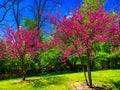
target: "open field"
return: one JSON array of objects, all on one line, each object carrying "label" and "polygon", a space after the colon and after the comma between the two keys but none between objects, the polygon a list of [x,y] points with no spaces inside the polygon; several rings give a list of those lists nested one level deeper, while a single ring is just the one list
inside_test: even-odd
[{"label": "open field", "polygon": [[[22,80],[21,82],[21,78],[17,78],[5,80],[1,80],[0,83],[0,90],[68,90],[71,85],[76,82],[84,82],[83,73],[81,72],[79,73],[74,73],[66,74],[54,75],[38,76],[28,77],[26,78],[27,80],[23,82]],[[120,70],[106,70],[102,71],[94,71],[92,72],[93,82],[95,86],[96,84],[103,87],[113,88],[110,90],[120,90]]]}]

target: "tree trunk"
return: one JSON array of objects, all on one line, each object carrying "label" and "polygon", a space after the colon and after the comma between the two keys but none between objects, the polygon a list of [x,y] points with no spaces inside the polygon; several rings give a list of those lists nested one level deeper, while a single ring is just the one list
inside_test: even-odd
[{"label": "tree trunk", "polygon": [[92,60],[88,59],[87,68],[88,74],[89,86],[91,89],[92,87],[92,83],[91,70],[91,61]]},{"label": "tree trunk", "polygon": [[88,58],[87,67],[88,77],[89,83],[89,87],[92,88],[92,82],[91,69],[91,62],[90,58],[91,54],[90,56],[91,52],[91,50],[89,49],[87,49],[87,54]]},{"label": "tree trunk", "polygon": [[[82,68],[84,73],[84,77],[87,85],[89,86],[88,80],[87,79],[86,70],[85,69],[83,60],[81,60]],[[75,47],[77,51],[77,46],[73,43],[73,44]],[[79,57],[80,60],[80,54],[78,55]]]},{"label": "tree trunk", "polygon": [[81,59],[82,64],[81,62],[82,66],[82,68],[84,73],[84,77],[87,85],[89,85],[88,82],[86,72],[83,61]]},{"label": "tree trunk", "polygon": [[26,72],[27,71],[23,70],[23,76],[22,80],[25,81],[25,78]]},{"label": "tree trunk", "polygon": [[25,66],[25,62],[26,61],[22,60],[22,80],[25,81],[26,70]]},{"label": "tree trunk", "polygon": [[[86,72],[84,65],[83,59],[82,61],[81,59],[82,70],[83,68],[84,78],[85,80],[87,85],[89,85],[88,82]],[[80,54],[79,57],[80,59]]]}]

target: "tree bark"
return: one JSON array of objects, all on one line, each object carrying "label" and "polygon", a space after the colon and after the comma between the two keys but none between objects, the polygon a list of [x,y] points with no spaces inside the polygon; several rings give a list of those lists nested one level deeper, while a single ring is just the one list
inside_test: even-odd
[{"label": "tree bark", "polygon": [[91,50],[87,50],[88,59],[87,66],[88,77],[89,83],[89,87],[92,88],[92,82],[91,69],[91,63],[90,56],[90,52],[89,51]]},{"label": "tree bark", "polygon": [[22,80],[25,81],[25,77],[26,73],[23,69],[23,76]]},{"label": "tree bark", "polygon": [[86,82],[87,85],[89,85],[88,82],[86,72],[83,61],[81,59],[82,64],[81,62],[84,75],[84,78]]},{"label": "tree bark", "polygon": [[88,59],[87,67],[88,75],[89,85],[90,89],[92,87],[92,83],[91,70],[91,61],[92,60]]},{"label": "tree bark", "polygon": [[[84,74],[84,78],[86,82],[87,85],[89,86],[87,78],[86,71],[85,69],[83,60],[81,60],[82,69]],[[80,54],[79,57],[80,59]]]},{"label": "tree bark", "polygon": [[26,71],[25,64],[24,60],[22,60],[22,80],[25,81]]}]

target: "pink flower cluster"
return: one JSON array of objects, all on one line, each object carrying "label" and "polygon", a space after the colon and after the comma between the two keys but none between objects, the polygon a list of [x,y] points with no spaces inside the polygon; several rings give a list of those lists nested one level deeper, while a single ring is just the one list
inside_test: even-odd
[{"label": "pink flower cluster", "polygon": [[6,31],[5,35],[5,39],[6,51],[7,55],[12,58],[22,58],[27,54],[33,57],[34,57],[35,54],[39,53],[39,48],[41,47],[41,43],[39,39],[40,36],[39,35],[37,31],[35,30],[30,31],[30,30],[23,28],[16,30],[18,31],[13,31],[12,29],[8,28]]}]

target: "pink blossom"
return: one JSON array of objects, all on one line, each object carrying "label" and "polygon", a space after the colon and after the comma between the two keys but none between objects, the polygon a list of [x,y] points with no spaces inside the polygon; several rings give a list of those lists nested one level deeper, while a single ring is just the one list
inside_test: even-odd
[{"label": "pink blossom", "polygon": [[37,31],[35,30],[30,30],[23,28],[18,29],[20,30],[14,31],[13,30],[9,28],[6,30],[5,37],[6,37],[5,40],[6,47],[6,51],[8,51],[8,53],[7,53],[10,58],[19,58],[17,57],[21,58],[21,56],[23,57],[27,54],[28,54],[33,57],[36,53],[38,53],[40,47],[41,49],[41,43],[39,39],[39,35]]},{"label": "pink blossom", "polygon": [[[61,48],[59,50],[63,52],[63,56],[68,58],[69,57],[77,54],[78,55],[83,55],[81,54],[87,51],[90,55],[92,57],[93,57],[92,52],[93,51],[92,48],[93,44],[99,42],[106,42],[111,43],[111,42],[115,44],[119,44],[120,42],[120,38],[117,37],[120,32],[120,25],[118,26],[114,21],[115,16],[110,16],[105,10],[104,11],[100,5],[98,8],[98,10],[90,11],[91,10],[86,10],[85,14],[82,13],[81,9],[78,9],[77,12],[72,14],[73,15],[71,19],[67,19],[65,18],[60,20],[60,23],[58,20],[58,22],[55,34],[53,41],[53,46],[57,45]],[[118,16],[117,17],[118,19]],[[73,48],[70,48],[71,47]]]}]

